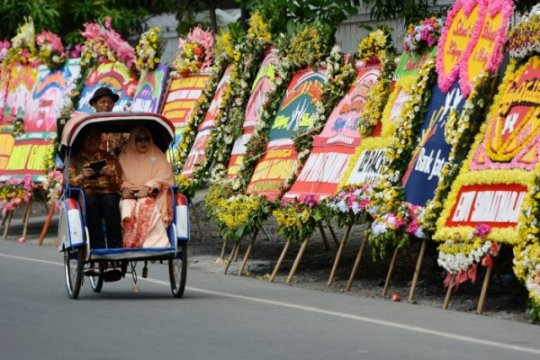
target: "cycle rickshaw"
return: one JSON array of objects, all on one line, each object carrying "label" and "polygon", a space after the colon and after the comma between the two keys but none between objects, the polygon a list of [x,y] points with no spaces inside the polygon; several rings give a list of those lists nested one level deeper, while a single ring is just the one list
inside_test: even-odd
[{"label": "cycle rickshaw", "polygon": [[170,246],[159,248],[92,248],[89,233],[86,226],[85,195],[82,189],[69,186],[69,164],[73,149],[80,142],[84,130],[94,126],[106,133],[128,133],[137,126],[145,126],[152,134],[155,144],[165,153],[175,138],[175,127],[169,120],[158,114],[142,113],[101,113],[84,117],[74,117],[67,122],[62,132],[61,143],[61,153],[64,158],[64,177],[65,181],[63,195],[60,201],[60,214],[58,232],[59,250],[64,253],[65,283],[69,297],[74,299],[78,297],[85,276],[89,278],[90,285],[95,293],[101,291],[107,270],[114,269],[120,271],[123,278],[130,272],[136,284],[137,278],[135,267],[138,261],[144,261],[143,278],[147,273],[147,262],[167,262],[171,289],[174,297],[183,297],[187,273],[187,244],[190,232],[188,199],[173,186],[169,190],[169,201],[172,207],[172,221],[166,230]]}]

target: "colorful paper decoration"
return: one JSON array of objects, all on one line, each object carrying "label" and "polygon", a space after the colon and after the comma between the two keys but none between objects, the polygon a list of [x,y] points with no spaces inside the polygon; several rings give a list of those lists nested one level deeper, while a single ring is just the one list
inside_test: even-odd
[{"label": "colorful paper decoration", "polygon": [[175,76],[171,78],[161,113],[178,127],[184,127],[192,110],[200,97],[211,75],[202,73],[197,75]]},{"label": "colorful paper decoration", "polygon": [[127,66],[120,62],[100,64],[89,76],[84,85],[79,102],[78,111],[89,113],[93,113],[94,109],[90,106],[89,101],[97,89],[103,86],[109,87],[120,97],[113,109],[114,112],[122,112],[127,110],[136,88],[137,83],[137,79],[135,79]]},{"label": "colorful paper decoration", "polygon": [[155,113],[159,112],[162,99],[164,94],[168,71],[168,66],[160,63],[157,68],[150,72],[146,71],[142,71],[139,80],[135,93],[132,100],[131,107],[131,112],[148,112]]},{"label": "colorful paper decoration", "polygon": [[5,105],[3,123],[11,123],[16,118],[24,118],[25,111],[31,102],[33,89],[36,84],[38,73],[38,68],[32,66],[14,65],[11,69],[10,79],[9,81]]},{"label": "colorful paper decoration", "polygon": [[0,66],[0,124],[2,124],[5,122],[3,120],[6,100],[7,96],[8,88],[9,81],[11,73],[10,67],[8,67]]},{"label": "colorful paper decoration", "polygon": [[23,177],[27,175],[32,175],[35,182],[39,182],[43,181],[46,175],[46,168],[47,162],[45,161],[53,147],[54,135],[50,133],[29,133],[16,138],[8,161],[4,169],[0,171],[0,181],[4,181],[12,177]]},{"label": "colorful paper decoration", "polygon": [[15,140],[12,134],[10,133],[0,133],[0,173],[5,169],[7,164],[14,145]]},{"label": "colorful paper decoration", "polygon": [[25,132],[52,132],[56,131],[56,120],[60,115],[61,110],[71,102],[69,94],[74,87],[76,79],[80,76],[80,59],[70,59],[63,67],[58,69],[51,73],[49,69],[43,65],[39,67],[38,79],[32,95],[32,99],[25,113],[24,120],[24,126]]}]

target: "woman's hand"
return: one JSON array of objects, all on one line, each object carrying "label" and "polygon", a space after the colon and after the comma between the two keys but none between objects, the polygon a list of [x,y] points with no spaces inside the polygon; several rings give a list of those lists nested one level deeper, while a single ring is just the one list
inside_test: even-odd
[{"label": "woman's hand", "polygon": [[143,198],[148,196],[151,189],[147,186],[144,186],[137,192],[136,197],[139,198]]},{"label": "woman's hand", "polygon": [[167,213],[162,216],[162,220],[166,225],[166,226],[170,225],[170,224],[172,221],[172,215],[169,213]]},{"label": "woman's hand", "polygon": [[126,187],[125,187],[121,189],[121,194],[122,198],[126,199],[131,198],[133,197],[130,189]]}]

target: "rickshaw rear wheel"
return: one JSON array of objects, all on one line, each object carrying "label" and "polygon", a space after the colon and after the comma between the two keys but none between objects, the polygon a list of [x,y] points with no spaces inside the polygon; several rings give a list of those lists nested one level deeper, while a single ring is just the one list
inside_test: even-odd
[{"label": "rickshaw rear wheel", "polygon": [[168,259],[170,284],[172,293],[175,298],[179,298],[183,297],[186,282],[187,272],[187,242],[181,242],[180,249],[181,247],[181,254],[177,257],[173,259]]},{"label": "rickshaw rear wheel", "polygon": [[66,287],[68,294],[71,299],[77,299],[79,294],[82,282],[83,276],[84,248],[73,248],[64,251],[64,259],[65,277]]},{"label": "rickshaw rear wheel", "polygon": [[89,276],[90,283],[92,290],[96,293],[97,293],[101,292],[103,285],[104,280],[103,278],[104,266],[102,262],[98,262],[98,271],[99,275],[95,276]]}]

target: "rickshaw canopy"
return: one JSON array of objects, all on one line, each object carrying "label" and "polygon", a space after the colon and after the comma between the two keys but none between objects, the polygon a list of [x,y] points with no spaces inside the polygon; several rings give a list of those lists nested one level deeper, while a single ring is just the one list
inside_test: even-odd
[{"label": "rickshaw canopy", "polygon": [[166,118],[159,114],[151,113],[99,113],[86,116],[85,114],[77,113],[65,124],[60,141],[62,146],[71,147],[81,141],[80,136],[84,133],[83,129],[93,128],[97,128],[101,130],[105,133],[130,133],[135,127],[142,126],[146,127],[152,135],[154,143],[160,149],[165,152],[175,137],[175,129],[173,124]]}]

